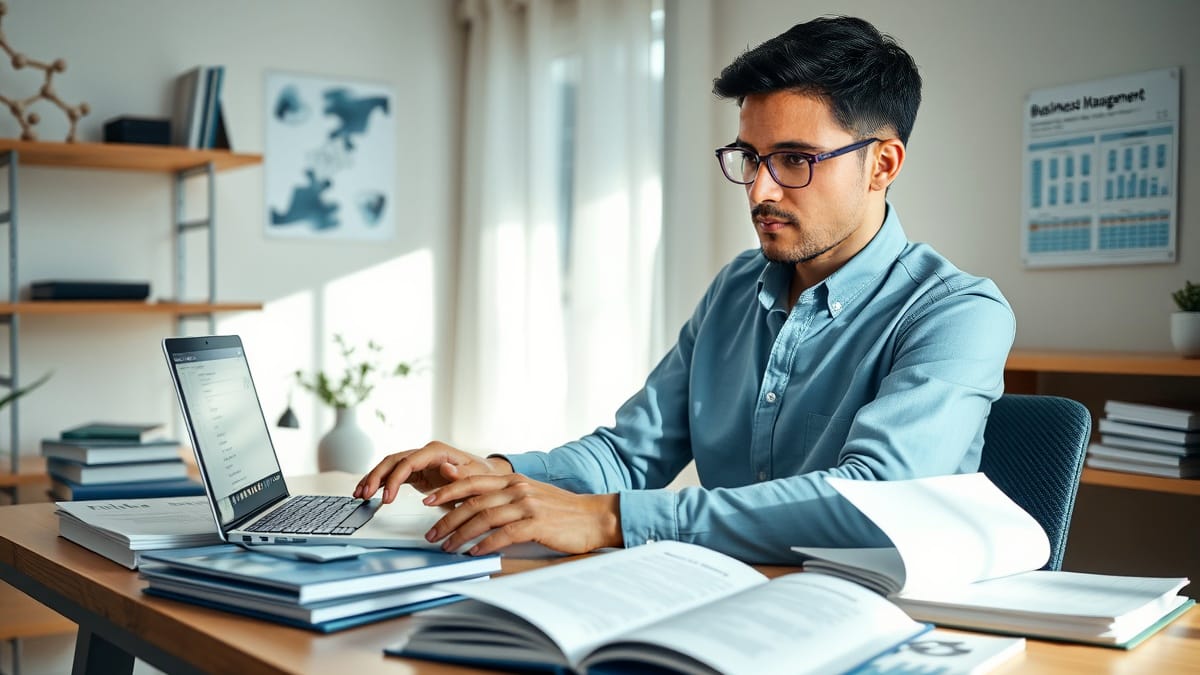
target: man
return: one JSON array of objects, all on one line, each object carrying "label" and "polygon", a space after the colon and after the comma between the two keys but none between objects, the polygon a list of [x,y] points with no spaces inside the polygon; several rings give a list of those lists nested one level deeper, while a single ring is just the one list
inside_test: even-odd
[{"label": "man", "polygon": [[[404,481],[427,493],[428,505],[457,505],[427,535],[451,551],[485,534],[468,552],[480,555],[528,541],[570,554],[667,538],[699,543],[751,562],[795,563],[790,546],[867,546],[884,544],[882,534],[826,484],[825,476],[886,481],[977,470],[988,408],[1002,392],[1002,369],[1015,331],[1012,311],[993,283],[961,272],[927,246],[908,243],[885,193],[901,169],[920,98],[920,78],[910,55],[864,20],[841,17],[803,23],[737,58],[715,81],[714,92],[740,105],[738,138],[716,152],[726,178],[745,187],[761,249],[744,252],[718,273],[673,347],[636,394],[617,411],[615,424],[552,451],[480,458],[440,443],[388,456],[360,482],[354,495],[366,498],[383,486],[383,502],[391,501]],[[662,489],[694,458],[701,485],[676,492]]]}]

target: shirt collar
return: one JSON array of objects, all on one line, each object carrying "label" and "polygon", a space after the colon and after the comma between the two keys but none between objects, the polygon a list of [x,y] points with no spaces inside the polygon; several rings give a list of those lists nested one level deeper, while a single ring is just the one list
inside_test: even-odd
[{"label": "shirt collar", "polygon": [[[836,317],[856,300],[872,281],[880,277],[901,254],[908,242],[895,209],[887,202],[885,220],[877,233],[866,246],[839,269],[815,287],[807,290],[806,294],[811,294],[815,303],[822,303],[831,317]],[[793,271],[792,266],[768,261],[760,275],[757,284],[759,301],[766,310],[781,309],[785,305]],[[818,292],[823,285],[825,292]]]}]

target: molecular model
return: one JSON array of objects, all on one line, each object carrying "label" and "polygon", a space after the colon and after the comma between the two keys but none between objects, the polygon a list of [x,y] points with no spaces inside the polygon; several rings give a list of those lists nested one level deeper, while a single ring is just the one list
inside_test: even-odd
[{"label": "molecular model", "polygon": [[[28,111],[28,106],[41,99],[46,99],[62,110],[69,120],[70,124],[66,142],[75,142],[76,127],[78,120],[89,113],[89,106],[84,101],[76,106],[69,106],[57,96],[52,85],[52,78],[55,73],[63,73],[66,68],[66,61],[60,58],[49,64],[28,58],[25,54],[15,51],[9,44],[0,27],[0,48],[9,56],[14,71],[29,67],[41,70],[44,74],[44,81],[38,93],[25,99],[13,99],[0,94],[0,102],[7,106],[22,128],[21,140],[37,140],[33,128],[41,119],[36,112]],[[7,11],[7,4],[0,1],[0,22]]]}]

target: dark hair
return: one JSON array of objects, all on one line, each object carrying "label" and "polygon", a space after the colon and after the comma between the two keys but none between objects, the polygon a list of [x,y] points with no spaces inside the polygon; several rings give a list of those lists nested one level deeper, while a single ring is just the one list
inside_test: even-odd
[{"label": "dark hair", "polygon": [[739,106],[747,95],[787,90],[819,96],[828,101],[835,119],[844,129],[865,138],[886,127],[893,129],[901,141],[907,144],[921,100],[921,79],[914,60],[892,37],[881,33],[866,20],[840,16],[819,18],[796,25],[787,31],[738,56],[714,81],[713,92],[723,98],[736,98]]}]

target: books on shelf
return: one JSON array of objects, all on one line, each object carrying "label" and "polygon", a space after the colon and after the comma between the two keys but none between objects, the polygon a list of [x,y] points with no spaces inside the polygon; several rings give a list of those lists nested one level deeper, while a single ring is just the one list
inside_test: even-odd
[{"label": "books on shelf", "polygon": [[1200,478],[1200,449],[1193,453],[1178,455],[1107,446],[1099,443],[1093,443],[1089,445],[1086,462],[1088,466],[1105,470],[1120,471],[1175,478]]},{"label": "books on shelf", "polygon": [[1142,450],[1157,454],[1165,454],[1181,456],[1188,455],[1200,455],[1200,444],[1191,446],[1120,436],[1102,434],[1100,438],[1102,444],[1108,447]]},{"label": "books on shelf", "polygon": [[985,675],[1025,652],[1026,644],[1025,638],[978,634],[935,629],[905,644],[895,651],[881,656],[872,661],[861,671],[863,675]]},{"label": "books on shelf", "polygon": [[1172,478],[1200,478],[1200,412],[1178,408],[1109,400],[1105,406],[1105,418],[1100,420],[1101,442],[1089,445],[1086,463],[1091,468]]},{"label": "books on shelf", "polygon": [[54,477],[82,485],[125,482],[155,481],[187,478],[187,467],[181,459],[147,462],[137,462],[110,464],[84,464],[52,457],[47,460],[47,471]]},{"label": "books on shelf", "polygon": [[173,144],[195,149],[212,148],[229,148],[221,98],[224,78],[224,66],[197,66],[176,78],[176,92],[173,120]]},{"label": "books on shelf", "polygon": [[1200,430],[1184,430],[1127,422],[1104,418],[1099,421],[1099,431],[1103,434],[1107,434],[1130,437],[1139,439],[1159,441],[1179,445],[1195,446],[1200,445]]},{"label": "books on shelf", "polygon": [[478,584],[446,583],[438,587],[466,596],[468,600],[415,614],[398,641],[385,650],[385,654],[487,667],[584,672],[592,668],[624,672],[650,669],[698,673],[838,673],[853,670],[928,630],[883,598],[855,584],[823,575],[796,573],[769,580],[754,568],[725,555],[688,543],[666,541],[596,555]]},{"label": "books on shelf", "polygon": [[57,440],[53,439],[44,439],[41,443],[41,454],[46,457],[87,465],[100,465],[175,460],[180,458],[180,446],[177,441],[169,440],[142,442],[104,439]]},{"label": "books on shelf", "polygon": [[249,549],[228,544],[148,554],[140,573],[148,582],[146,593],[322,632],[329,632],[453,602],[461,599],[455,592],[435,586],[439,581],[454,580],[477,583],[500,570],[500,555],[472,557],[452,553],[410,549],[355,549],[355,554],[323,562],[291,558],[293,547],[265,546]]},{"label": "books on shelf", "polygon": [[49,493],[57,501],[87,500],[138,499],[143,498],[201,496],[205,494],[203,484],[189,478],[168,480],[109,483],[83,485],[59,478],[52,477]]},{"label": "books on shelf", "polygon": [[1195,410],[1164,406],[1113,400],[1107,400],[1104,410],[1106,418],[1122,422],[1141,424],[1180,430],[1200,430],[1200,410]]},{"label": "books on shelf", "polygon": [[60,439],[66,441],[99,441],[122,442],[138,444],[165,440],[163,425],[158,423],[132,424],[109,422],[90,422],[63,430],[60,434]]},{"label": "books on shelf", "polygon": [[793,548],[808,558],[803,569],[848,579],[883,593],[915,619],[946,626],[1126,648],[1135,646],[1195,603],[1177,593],[1189,582],[1186,578],[1129,577],[1040,570],[1050,555],[1049,541],[1040,526],[981,473],[898,481],[855,481],[827,477],[828,483],[878,526],[891,540],[893,547],[863,549]]},{"label": "books on shelf", "polygon": [[62,501],[56,503],[59,520],[59,535],[131,569],[136,569],[144,552],[179,547],[193,547],[217,543],[220,539],[210,505],[205,497],[129,499],[102,501]]}]

